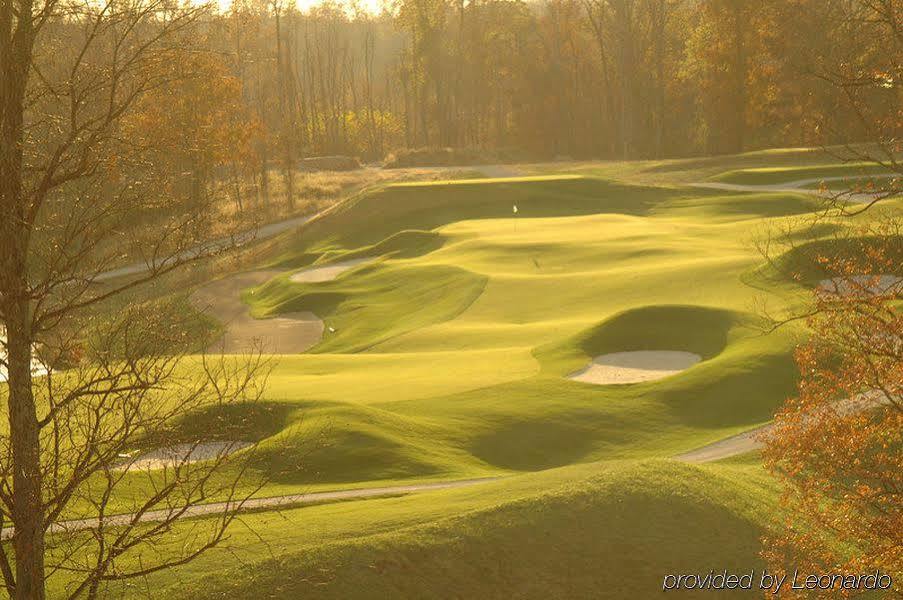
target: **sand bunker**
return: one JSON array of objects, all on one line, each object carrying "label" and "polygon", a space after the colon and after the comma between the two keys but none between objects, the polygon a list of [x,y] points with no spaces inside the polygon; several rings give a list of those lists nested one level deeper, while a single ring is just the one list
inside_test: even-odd
[{"label": "sand bunker", "polygon": [[241,290],[258,285],[281,273],[276,270],[261,270],[242,273],[221,279],[202,286],[192,294],[191,301],[201,310],[211,315],[223,324],[226,330],[216,349],[228,354],[238,354],[259,349],[264,352],[282,354],[303,353],[321,341],[324,329],[323,321],[311,312],[294,312],[267,319],[255,319],[250,315],[249,307],[240,300]]},{"label": "sand bunker", "polygon": [[372,258],[358,258],[335,263],[325,266],[306,269],[294,274],[290,277],[290,281],[298,283],[313,283],[331,281],[337,278],[339,275],[360,265],[372,261]]},{"label": "sand bunker", "polygon": [[893,275],[854,275],[856,276],[841,277],[823,280],[819,283],[818,290],[829,294],[846,296],[853,295],[860,295],[877,296],[903,292],[903,278]]},{"label": "sand bunker", "polygon": [[633,351],[607,354],[595,357],[589,366],[569,376],[569,379],[599,385],[624,384],[658,380],[675,374],[687,369],[701,361],[701,357],[694,353],[679,351]]},{"label": "sand bunker", "polygon": [[136,470],[134,469],[146,470],[170,468],[180,465],[221,458],[245,448],[250,447],[252,443],[235,441],[222,441],[220,442],[186,443],[158,449],[147,452],[133,459],[129,458],[123,460],[116,468],[121,469]]}]

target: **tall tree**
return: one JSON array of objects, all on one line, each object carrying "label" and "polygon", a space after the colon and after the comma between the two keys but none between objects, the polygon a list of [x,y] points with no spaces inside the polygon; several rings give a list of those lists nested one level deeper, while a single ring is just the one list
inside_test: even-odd
[{"label": "tall tree", "polygon": [[[157,312],[135,307],[106,322],[96,316],[99,306],[184,264],[224,250],[229,244],[203,244],[210,234],[214,212],[192,195],[178,194],[171,170],[147,160],[149,139],[130,137],[121,125],[143,98],[172,84],[169,46],[190,46],[202,8],[177,8],[162,0],[111,0],[105,3],[20,0],[0,1],[0,325],[6,331],[1,355],[8,382],[0,390],[10,427],[0,435],[0,521],[12,534],[11,553],[0,547],[0,572],[6,592],[17,600],[43,600],[47,578],[58,572],[72,574],[66,596],[96,598],[105,582],[136,577],[190,560],[219,542],[242,502],[233,479],[219,477],[226,456],[196,467],[181,459],[163,480],[145,472],[156,491],[133,505],[128,519],[112,519],[119,492],[139,475],[121,464],[123,455],[172,426],[178,414],[214,402],[231,402],[253,394],[255,363],[207,361],[193,376],[180,367],[183,351],[171,344],[172,327],[155,330]],[[144,547],[160,539],[189,508],[213,496],[234,500],[211,528],[199,531],[178,553],[167,558],[127,562]],[[122,262],[141,258],[147,267],[126,280],[112,280],[102,274]],[[90,519],[92,532],[69,531],[65,521],[74,514]],[[34,372],[36,350],[49,373]]]},{"label": "tall tree", "polygon": [[[846,146],[842,158],[849,161],[864,161],[883,167],[889,175],[833,194],[819,220],[838,219],[850,233],[826,247],[809,252],[808,261],[831,278],[818,287],[806,315],[813,337],[796,352],[802,378],[798,397],[790,399],[776,418],[775,432],[767,437],[764,453],[767,468],[781,480],[787,516],[785,529],[766,540],[764,555],[773,571],[785,571],[792,567],[802,571],[852,573],[880,570],[891,575],[903,571],[903,362],[903,282],[892,275],[903,261],[903,224],[898,211],[874,209],[887,198],[903,193],[903,170],[899,158],[903,119],[900,18],[899,2],[855,0],[830,4],[833,27],[845,31],[855,43],[812,53],[804,70],[821,82],[827,82],[857,117],[869,143]],[[863,224],[849,217],[867,211],[873,217]],[[786,590],[786,597],[801,596],[799,591]],[[852,194],[866,202],[850,204]]]}]

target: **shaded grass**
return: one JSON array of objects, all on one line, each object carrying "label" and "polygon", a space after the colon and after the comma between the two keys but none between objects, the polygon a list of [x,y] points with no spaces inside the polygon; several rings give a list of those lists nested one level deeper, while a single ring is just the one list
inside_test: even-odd
[{"label": "shaded grass", "polygon": [[902,267],[899,273],[903,273],[903,236],[891,237],[847,237],[833,236],[819,239],[796,245],[772,260],[770,264],[762,265],[756,268],[753,275],[767,281],[791,281],[808,286],[814,286],[826,278],[837,276],[832,267],[840,259],[856,272],[873,273],[874,265],[869,258],[872,252],[880,251],[882,259]]},{"label": "shaded grass", "polygon": [[314,352],[358,352],[403,333],[453,318],[462,312],[478,297],[486,283],[486,278],[456,267],[442,265],[428,266],[403,266],[373,265],[357,269],[352,277],[343,277],[334,281],[311,284],[295,284],[287,277],[278,278],[245,295],[255,316],[265,317],[287,312],[310,311],[324,318],[329,328],[322,342],[314,348]]},{"label": "shaded grass", "polygon": [[542,217],[608,213],[644,214],[650,207],[669,198],[687,196],[683,191],[620,185],[605,180],[568,176],[550,176],[495,180],[491,179],[464,181],[399,184],[388,186],[374,193],[358,196],[335,211],[311,224],[298,239],[298,252],[318,248],[324,251],[332,247],[358,248],[363,245],[373,244],[403,230],[429,230],[462,220],[512,217],[514,205],[518,207],[518,215],[524,219]]},{"label": "shaded grass", "polygon": [[[587,598],[649,597],[660,592],[663,574],[723,569],[744,572],[759,568],[759,538],[770,522],[774,506],[769,489],[753,466],[696,467],[664,462],[600,465],[567,474],[569,481],[558,481],[555,471],[533,477],[532,485],[540,484],[545,489],[519,489],[515,481],[369,503],[370,509],[356,514],[374,522],[388,510],[412,513],[431,505],[442,518],[437,522],[366,534],[373,526],[364,525],[352,540],[333,532],[313,545],[291,546],[290,537],[282,536],[283,551],[271,559],[175,590],[177,598],[274,598],[297,597],[334,598],[413,597],[448,598]],[[316,530],[317,513],[342,512],[351,507],[334,506],[298,511],[298,517]],[[491,503],[475,501],[481,494],[496,499]]]}]

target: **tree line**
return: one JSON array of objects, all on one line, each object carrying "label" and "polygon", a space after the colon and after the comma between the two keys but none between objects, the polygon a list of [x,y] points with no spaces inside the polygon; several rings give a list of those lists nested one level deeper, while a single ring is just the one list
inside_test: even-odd
[{"label": "tree line", "polygon": [[[819,75],[842,56],[845,69],[873,74],[887,59],[886,23],[878,22],[881,4],[839,0],[623,0],[399,0],[375,14],[328,2],[304,12],[283,1],[236,0],[229,10],[210,19],[206,43],[241,83],[245,105],[266,136],[257,142],[257,155],[267,165],[293,161],[304,155],[348,154],[374,161],[399,148],[452,147],[507,151],[529,158],[657,158],[735,152],[774,146],[807,146],[858,141],[873,137],[836,85]],[[874,109],[892,117],[900,107],[899,88],[869,81]]]}]

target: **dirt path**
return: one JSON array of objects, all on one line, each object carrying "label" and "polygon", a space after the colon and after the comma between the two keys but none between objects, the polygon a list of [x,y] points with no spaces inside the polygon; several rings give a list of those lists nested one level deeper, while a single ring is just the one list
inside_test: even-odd
[{"label": "dirt path", "polygon": [[[778,184],[753,185],[749,184],[737,184],[718,182],[705,182],[690,184],[694,187],[729,191],[764,192],[806,193],[827,198],[837,197],[840,192],[835,190],[828,190],[814,189],[805,187],[824,182],[850,180],[851,176],[833,176],[827,177],[810,178],[795,180]],[[874,201],[879,195],[867,193],[844,193],[842,198],[852,202],[863,203]],[[869,176],[873,178],[888,178],[898,176],[893,174]]]},{"label": "dirt path", "polygon": [[215,349],[227,354],[242,353],[258,349],[267,353],[284,354],[302,353],[319,343],[324,331],[324,322],[312,312],[287,313],[270,319],[256,319],[251,316],[249,307],[242,302],[240,295],[242,290],[258,285],[283,272],[278,270],[257,270],[229,276],[204,285],[192,294],[191,301],[200,310],[214,317],[224,325],[226,331]]}]

